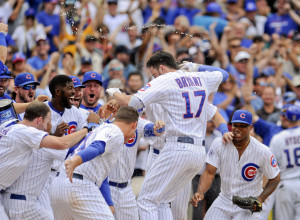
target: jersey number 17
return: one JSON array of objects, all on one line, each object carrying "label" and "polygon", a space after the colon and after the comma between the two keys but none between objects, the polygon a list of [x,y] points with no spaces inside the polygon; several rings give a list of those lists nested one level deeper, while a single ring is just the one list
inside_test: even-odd
[{"label": "jersey number 17", "polygon": [[[195,114],[191,113],[191,105],[189,96],[189,92],[184,92],[183,91],[182,96],[185,100],[186,106],[186,113],[182,115],[184,119],[193,118]],[[202,111],[202,110],[206,95],[205,90],[198,90],[200,91],[195,91],[193,92],[195,97],[201,96],[201,99],[198,110],[195,116],[195,118],[198,118],[200,115]]]}]

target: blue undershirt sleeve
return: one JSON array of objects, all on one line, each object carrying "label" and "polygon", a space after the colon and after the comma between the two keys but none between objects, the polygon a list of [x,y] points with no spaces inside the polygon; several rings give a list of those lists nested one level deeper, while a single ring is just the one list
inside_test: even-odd
[{"label": "blue undershirt sleeve", "polygon": [[105,200],[107,204],[107,205],[112,206],[114,205],[111,197],[111,192],[110,187],[108,182],[108,178],[106,178],[103,182],[100,188],[100,191]]},{"label": "blue undershirt sleeve", "polygon": [[222,73],[223,77],[222,83],[223,82],[225,82],[229,76],[228,72],[220,68],[212,66],[202,65],[198,68],[198,70],[199,72],[204,71],[220,71]]},{"label": "blue undershirt sleeve", "polygon": [[92,144],[88,146],[88,147],[81,151],[76,155],[79,155],[82,159],[82,161],[83,163],[89,161],[102,154],[106,151],[105,150],[106,143],[102,141],[97,140],[97,141],[92,142]]}]

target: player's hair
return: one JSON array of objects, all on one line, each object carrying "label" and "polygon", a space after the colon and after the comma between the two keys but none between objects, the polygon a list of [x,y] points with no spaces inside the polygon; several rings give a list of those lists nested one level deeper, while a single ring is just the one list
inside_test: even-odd
[{"label": "player's hair", "polygon": [[67,83],[71,82],[73,83],[72,79],[68,76],[64,75],[58,75],[54,77],[53,77],[49,84],[49,89],[52,95],[52,97],[55,97],[55,90],[59,87],[65,87]]},{"label": "player's hair", "polygon": [[143,77],[141,73],[139,72],[132,72],[128,75],[128,79],[127,82],[131,77],[132,76],[139,76],[142,81],[143,81]]},{"label": "player's hair", "polygon": [[175,59],[172,54],[169,53],[164,51],[159,51],[155,53],[154,53],[147,62],[146,65],[147,68],[153,67],[155,69],[159,69],[159,66],[162,65],[169,67],[173,69],[179,69],[178,65],[177,64]]},{"label": "player's hair", "polygon": [[124,122],[128,124],[130,124],[134,122],[138,121],[139,115],[136,109],[132,107],[128,106],[123,106],[121,107],[120,107],[116,115],[115,120],[116,121],[120,121]]},{"label": "player's hair", "polygon": [[34,101],[35,102],[31,102],[27,107],[25,111],[24,118],[25,119],[29,121],[33,121],[35,119],[39,117],[42,117],[44,119],[50,111],[50,109],[46,104],[42,102],[38,102]]}]

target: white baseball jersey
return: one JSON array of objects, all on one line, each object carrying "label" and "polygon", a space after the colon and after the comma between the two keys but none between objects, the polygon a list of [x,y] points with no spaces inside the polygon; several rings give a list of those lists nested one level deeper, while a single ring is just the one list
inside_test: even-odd
[{"label": "white baseball jersey", "polygon": [[5,189],[11,185],[23,172],[26,168],[32,159],[33,153],[33,149],[39,149],[42,140],[48,133],[44,131],[39,130],[33,127],[22,125],[24,124],[16,124],[14,120],[2,124],[0,127],[0,156],[1,154],[0,171],[1,175],[0,182],[0,189]]},{"label": "white baseball jersey", "polygon": [[194,138],[198,138],[204,140],[206,129],[208,97],[212,92],[216,92],[220,83],[222,82],[223,77],[222,73],[218,71],[208,72],[209,71],[201,72],[185,72],[178,70],[179,71],[164,74],[153,80],[140,90],[135,96],[147,107],[153,103],[157,103],[161,105],[166,115],[166,123],[168,127],[165,136],[186,136]]},{"label": "white baseball jersey", "polygon": [[300,177],[300,159],[299,161],[300,155],[300,127],[296,127],[294,128],[286,129],[275,135],[272,139],[270,143],[270,148],[277,160],[281,173],[281,180],[292,179]]},{"label": "white baseball jersey", "polygon": [[[62,112],[57,111],[54,107],[53,107],[51,102],[46,102],[46,104],[50,107],[51,113],[51,122],[52,126],[51,130],[51,134],[54,134],[57,127],[57,126],[63,122],[69,124],[69,128],[66,132],[65,135],[73,133],[76,131],[80,130],[87,124],[86,120],[86,116],[77,108],[73,105],[70,109],[64,108],[66,109]],[[58,151],[57,150],[53,150],[51,151],[56,151],[52,154],[57,154],[57,153],[61,154],[61,160],[55,160],[54,163],[53,167],[54,169],[58,169],[64,160],[68,151],[68,149],[64,150],[61,150],[57,152]]]},{"label": "white baseball jersey", "polygon": [[121,183],[129,181],[133,175],[137,152],[138,145],[140,138],[145,136],[145,127],[147,124],[151,124],[151,122],[141,118],[139,118],[136,131],[135,136],[128,141],[122,148],[121,151],[121,155],[119,159],[113,169],[110,171],[109,176],[109,181],[111,181]]},{"label": "white baseball jersey", "polygon": [[223,145],[221,137],[215,139],[206,157],[206,163],[210,164],[220,170],[221,184],[221,194],[225,197],[231,199],[234,194],[242,197],[259,196],[262,191],[262,179],[264,174],[269,179],[274,179],[279,173],[279,169],[275,158],[269,148],[258,141],[254,138],[250,136],[250,142],[240,159],[238,152],[232,143],[225,146]]},{"label": "white baseball jersey", "polygon": [[[121,153],[122,148],[124,143],[124,136],[121,130],[116,125],[104,123],[98,127],[93,131],[89,133],[85,141],[81,142],[75,150],[74,153],[76,154],[90,145],[94,141],[98,141],[96,140],[102,141],[106,143],[105,152],[101,155],[88,162],[84,163],[80,166],[76,167],[74,173],[82,174],[86,178],[90,180],[100,187],[103,181],[108,175],[110,171],[116,163]],[[63,170],[66,167],[62,166]]]}]

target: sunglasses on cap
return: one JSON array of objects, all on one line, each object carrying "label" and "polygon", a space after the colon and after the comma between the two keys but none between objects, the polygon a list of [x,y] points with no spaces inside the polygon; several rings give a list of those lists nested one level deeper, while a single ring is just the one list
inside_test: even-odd
[{"label": "sunglasses on cap", "polygon": [[108,70],[115,71],[119,71],[123,69],[120,67],[114,67],[116,68],[111,68]]},{"label": "sunglasses on cap", "polygon": [[29,89],[36,90],[37,86],[38,85],[26,85],[22,86],[18,86],[25,90],[31,90]]}]

